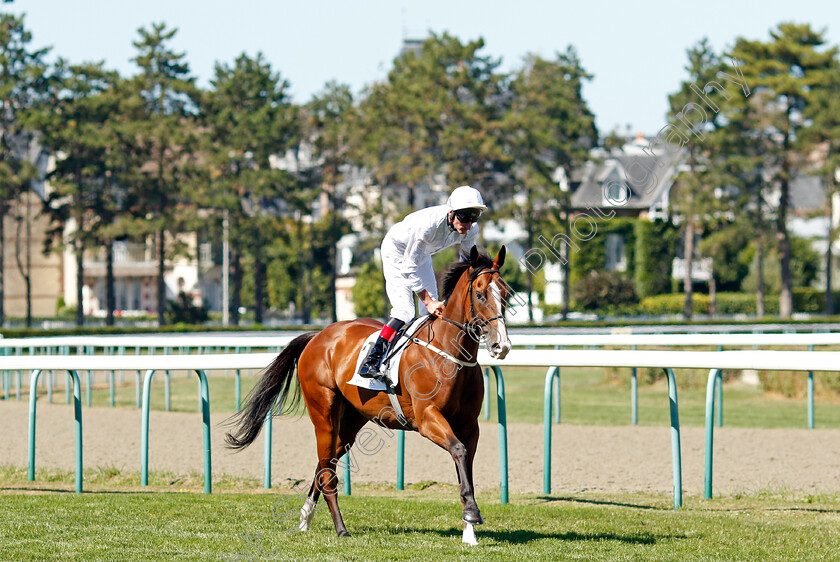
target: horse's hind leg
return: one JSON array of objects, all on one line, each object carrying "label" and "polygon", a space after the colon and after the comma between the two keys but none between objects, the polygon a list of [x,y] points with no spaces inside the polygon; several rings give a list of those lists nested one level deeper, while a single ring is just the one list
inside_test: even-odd
[{"label": "horse's hind leg", "polygon": [[300,512],[300,521],[298,529],[301,531],[309,531],[311,523],[320,494],[320,488],[316,485],[317,481],[317,475],[320,469],[320,461],[316,468],[316,476],[311,485],[305,501]]},{"label": "horse's hind leg", "polygon": [[301,511],[301,530],[307,530],[319,496],[322,493],[330,511],[338,537],[350,536],[344,524],[337,501],[338,477],[335,470],[338,460],[345,451],[351,447],[359,430],[368,421],[346,401],[339,399],[331,405],[325,416],[310,410],[313,423],[315,423],[319,461],[313,483],[306,501]]},{"label": "horse's hind leg", "polygon": [[424,411],[422,420],[419,425],[419,433],[446,450],[450,453],[455,463],[460,485],[460,495],[463,507],[463,520],[469,523],[478,524],[483,523],[478,506],[475,501],[472,474],[472,462],[478,438],[478,432],[477,423],[474,431],[464,436],[466,443],[461,441],[455,434],[450,425],[441,412],[434,408],[429,408]]}]

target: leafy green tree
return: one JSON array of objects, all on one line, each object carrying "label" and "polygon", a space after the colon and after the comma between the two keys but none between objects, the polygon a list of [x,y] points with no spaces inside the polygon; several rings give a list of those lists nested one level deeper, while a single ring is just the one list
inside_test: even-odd
[{"label": "leafy green tree", "polygon": [[328,288],[330,315],[333,322],[337,321],[337,313],[335,296],[337,243],[343,233],[339,228],[339,211],[341,204],[338,186],[343,179],[344,171],[351,163],[350,154],[357,115],[349,86],[330,81],[325,87],[323,91],[315,95],[303,110],[305,126],[303,137],[313,148],[313,155],[317,168],[314,179],[320,183],[329,200],[328,216],[331,227],[329,231],[329,257],[330,283]]},{"label": "leafy green tree", "polygon": [[[25,28],[23,16],[0,14],[0,99],[3,103],[0,107],[0,326],[5,322],[5,249],[6,234],[4,230],[5,219],[10,211],[10,204],[29,188],[30,180],[36,177],[37,172],[25,155],[32,140],[33,131],[25,129],[24,122],[26,113],[41,102],[47,87],[49,77],[44,59],[50,49],[31,49],[32,34]],[[28,269],[24,273],[27,297],[27,326],[31,321],[31,287]]]},{"label": "leafy green tree", "polygon": [[[90,63],[69,66],[63,61],[59,61],[54,74],[58,79],[50,105],[30,120],[41,134],[43,143],[57,156],[55,166],[48,176],[54,191],[50,194],[47,208],[52,220],[51,236],[48,241],[61,241],[65,225],[71,218],[75,226],[70,239],[76,260],[77,276],[77,302],[76,323],[81,326],[84,322],[82,291],[84,284],[84,250],[104,242],[109,250],[111,238],[105,228],[113,223],[117,210],[118,193],[114,184],[114,175],[109,167],[108,156],[114,145],[110,120],[119,110],[119,102],[113,91],[118,79],[117,73],[103,69],[103,63]],[[113,325],[113,273],[112,268],[110,282],[106,288],[108,309],[107,322]]]},{"label": "leafy green tree", "polygon": [[781,281],[779,311],[782,317],[789,318],[793,311],[791,259],[791,245],[787,222],[790,199],[790,183],[800,170],[811,145],[800,133],[807,125],[806,117],[817,91],[828,84],[837,66],[837,47],[823,48],[826,43],[824,31],[815,31],[808,25],[783,23],[770,33],[772,39],[767,42],[738,39],[731,52],[732,56],[743,61],[743,74],[746,82],[758,90],[765,90],[768,95],[764,99],[767,120],[760,124],[760,128],[772,130],[773,150],[770,156],[778,160],[778,166],[764,166],[779,188],[779,202],[775,209],[775,227],[776,243],[780,257],[780,275]]},{"label": "leafy green tree", "polygon": [[217,63],[211,91],[206,96],[205,112],[209,128],[210,152],[212,156],[213,179],[205,190],[200,191],[201,203],[217,210],[227,211],[231,224],[234,287],[232,303],[233,322],[237,321],[242,289],[242,257],[248,253],[253,270],[255,322],[262,323],[266,299],[266,249],[270,234],[275,230],[281,202],[289,191],[296,187],[296,180],[290,173],[272,168],[271,159],[276,155],[283,155],[299,141],[298,114],[288,95],[289,83],[273,70],[260,52],[253,58],[243,53],[230,65]]},{"label": "leafy green tree", "polygon": [[[513,162],[511,171],[517,190],[525,193],[525,209],[520,209],[514,205],[504,211],[517,215],[525,223],[528,234],[527,246],[532,249],[536,244],[535,237],[542,223],[549,222],[569,237],[569,191],[562,191],[558,185],[557,169],[562,169],[566,179],[571,177],[572,169],[582,165],[588,158],[590,149],[598,139],[593,115],[582,96],[583,81],[593,78],[583,68],[575,50],[570,45],[564,53],[557,53],[553,60],[546,60],[534,55],[527,56],[523,67],[514,76],[510,88],[512,101],[504,116],[502,124],[505,152]],[[561,248],[565,255],[561,262],[564,274],[564,318],[568,311],[568,246],[564,244]],[[529,319],[533,321],[532,280],[528,275]]]},{"label": "leafy green tree", "polygon": [[[767,121],[767,92],[751,92],[750,97],[745,99],[741,94],[731,96],[722,110],[727,125],[717,128],[709,140],[711,154],[710,175],[716,185],[727,192],[731,206],[728,212],[733,220],[719,222],[717,227],[721,229],[735,229],[736,235],[732,238],[746,237],[741,251],[753,240],[755,248],[755,259],[763,265],[769,246],[772,247],[772,231],[770,220],[773,196],[772,187],[766,180],[770,173],[765,171],[779,165],[774,156],[774,130],[760,125]],[[718,283],[723,277],[717,268],[728,264],[721,254],[730,255],[740,254],[735,248],[727,249],[728,236],[709,238],[703,245],[709,253],[715,254],[715,279]],[[763,279],[764,266],[758,268],[757,282],[749,288],[756,291],[756,312],[758,317],[765,316],[765,300],[766,284]],[[741,256],[732,267],[740,271],[750,263]],[[715,246],[716,242],[723,244],[722,249]]]},{"label": "leafy green tree", "polygon": [[688,80],[681,83],[679,91],[669,95],[669,116],[674,123],[688,123],[692,126],[683,131],[686,151],[686,167],[675,179],[675,184],[670,196],[670,206],[680,220],[684,245],[685,272],[684,289],[685,298],[684,317],[690,319],[693,311],[692,300],[693,288],[692,275],[696,236],[704,230],[704,226],[721,214],[721,202],[715,193],[710,163],[710,152],[715,144],[713,140],[706,144],[707,137],[712,138],[714,129],[720,127],[719,114],[700,105],[696,92],[697,84],[704,85],[715,79],[724,66],[720,56],[715,53],[705,37],[695,45],[687,50],[688,62],[685,68],[689,75]]},{"label": "leafy green tree", "polygon": [[200,110],[200,97],[184,54],[173,51],[169,46],[178,29],[168,29],[164,23],[154,23],[150,29],[140,28],[138,40],[133,43],[139,54],[133,59],[141,71],[131,82],[136,103],[131,106],[133,111],[125,122],[122,138],[130,140],[135,159],[142,162],[136,183],[132,186],[141,205],[135,209],[137,217],[145,220],[132,223],[140,230],[130,233],[135,236],[154,235],[156,239],[157,281],[157,313],[160,326],[166,323],[166,286],[164,281],[167,235],[175,236],[180,230],[187,215],[189,200],[185,193],[185,187],[194,175],[198,142],[196,118]]},{"label": "leafy green tree", "polygon": [[826,210],[828,217],[827,247],[825,258],[826,285],[825,314],[833,314],[835,306],[832,287],[832,272],[833,266],[832,245],[838,234],[833,228],[832,198],[838,191],[837,172],[840,167],[840,69],[834,68],[825,82],[814,92],[806,114],[812,124],[802,132],[804,138],[816,145],[822,144],[825,148],[825,157],[821,165],[814,171],[822,180],[826,188]]},{"label": "leafy green tree", "polygon": [[424,42],[419,56],[409,53],[397,58],[386,80],[371,87],[359,104],[359,139],[355,158],[371,172],[378,186],[406,186],[409,197],[409,208],[415,209],[414,192],[420,184],[445,183],[456,185],[468,183],[486,190],[492,186],[500,163],[506,159],[499,141],[498,126],[504,106],[504,79],[496,71],[500,61],[479,54],[485,43],[481,39],[465,43],[446,33],[440,36],[434,35]]},{"label": "leafy green tree", "polygon": [[364,263],[356,276],[356,282],[352,290],[352,295],[356,316],[377,318],[382,316],[382,304],[384,296],[384,280],[381,263],[373,260]]},{"label": "leafy green tree", "polygon": [[742,261],[741,254],[753,241],[754,228],[746,220],[730,223],[719,223],[714,227],[710,228],[711,232],[700,243],[700,250],[702,254],[712,258],[714,277],[717,291],[724,292],[736,292],[741,291],[741,284],[748,272],[748,262]]}]

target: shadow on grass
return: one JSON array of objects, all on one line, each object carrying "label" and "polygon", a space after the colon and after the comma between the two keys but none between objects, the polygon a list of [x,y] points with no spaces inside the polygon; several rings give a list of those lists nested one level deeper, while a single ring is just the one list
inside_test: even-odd
[{"label": "shadow on grass", "polygon": [[[525,544],[535,541],[547,539],[566,541],[615,541],[628,544],[636,544],[649,545],[654,544],[661,540],[668,540],[686,538],[686,535],[658,535],[630,533],[625,535],[606,532],[581,533],[575,532],[553,533],[545,533],[526,529],[518,530],[482,530],[476,527],[476,533],[479,543],[484,539],[491,539],[498,542],[512,544]],[[450,529],[415,529],[409,528],[391,532],[391,534],[401,534],[406,532],[417,533],[433,533],[445,537],[458,537],[462,536],[462,531],[456,528]]]},{"label": "shadow on grass", "polygon": [[559,502],[581,503],[586,504],[616,506],[650,510],[665,511],[669,511],[672,509],[655,506],[617,502],[602,500],[585,499],[565,496],[537,496],[537,498],[548,503]]}]

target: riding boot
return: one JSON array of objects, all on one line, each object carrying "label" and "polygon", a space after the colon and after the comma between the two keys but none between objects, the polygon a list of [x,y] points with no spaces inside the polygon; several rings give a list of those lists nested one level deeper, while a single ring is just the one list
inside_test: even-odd
[{"label": "riding boot", "polygon": [[382,362],[397,334],[404,324],[404,322],[395,318],[391,318],[383,328],[379,336],[374,344],[370,349],[359,371],[360,376],[367,378],[377,377],[381,375],[380,371]]}]

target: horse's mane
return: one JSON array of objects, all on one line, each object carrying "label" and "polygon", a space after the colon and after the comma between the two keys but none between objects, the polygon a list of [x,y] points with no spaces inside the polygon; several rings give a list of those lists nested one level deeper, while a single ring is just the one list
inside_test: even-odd
[{"label": "horse's mane", "polygon": [[[442,298],[445,303],[453,293],[457,283],[465,271],[473,265],[471,261],[465,261],[463,262],[454,262],[450,264],[443,274]],[[493,267],[493,260],[489,255],[480,253],[476,262],[476,272],[486,268],[488,269]]]}]

